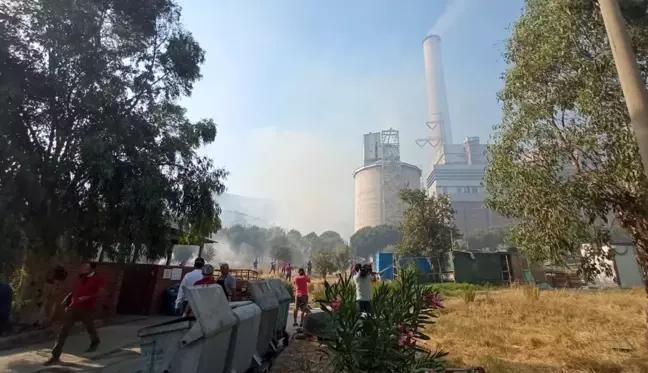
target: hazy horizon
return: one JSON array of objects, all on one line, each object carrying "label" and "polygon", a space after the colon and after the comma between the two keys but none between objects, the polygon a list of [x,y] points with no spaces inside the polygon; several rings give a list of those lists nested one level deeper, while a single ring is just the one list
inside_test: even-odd
[{"label": "hazy horizon", "polygon": [[501,86],[500,76],[506,67],[501,58],[508,25],[516,19],[522,8],[522,0],[494,4],[485,0],[428,1],[416,0],[400,4],[385,0],[375,1],[361,0],[351,3],[335,0],[323,3],[288,0],[239,2],[232,0],[180,0],[185,24],[206,51],[206,62],[202,69],[203,79],[197,83],[192,96],[183,101],[191,118],[213,118],[219,127],[216,141],[200,151],[232,173],[226,182],[227,193],[274,201],[281,207],[272,218],[274,224],[303,232],[335,230],[348,237],[353,230],[353,171],[362,164],[362,134],[392,128],[400,130],[402,160],[427,170],[429,152],[419,148],[413,140],[428,136],[422,41],[431,32],[441,34],[446,84],[454,142],[460,142],[465,136],[479,136],[484,143],[501,115],[495,95]]}]

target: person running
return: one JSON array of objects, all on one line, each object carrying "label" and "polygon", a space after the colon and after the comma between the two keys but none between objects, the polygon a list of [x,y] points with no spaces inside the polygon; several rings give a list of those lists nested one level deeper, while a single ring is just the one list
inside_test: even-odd
[{"label": "person running", "polygon": [[371,273],[369,266],[365,265],[356,264],[354,268],[356,273],[353,278],[356,288],[356,298],[360,312],[371,314],[371,281],[372,277],[370,271]]},{"label": "person running", "polygon": [[296,305],[293,316],[294,316],[294,321],[293,326],[298,326],[297,321],[298,313],[300,309],[302,311],[301,318],[299,326],[303,326],[304,316],[305,314],[310,312],[308,305],[309,301],[308,292],[308,283],[310,283],[310,278],[306,276],[305,272],[303,268],[299,268],[298,273],[293,282],[295,287],[295,299]]},{"label": "person running", "polygon": [[270,274],[275,274],[276,276],[276,261],[273,260],[271,263]]},{"label": "person running", "polygon": [[290,263],[288,263],[285,269],[285,273],[286,279],[289,283],[290,282],[292,277],[292,267]]},{"label": "person running", "polygon": [[[209,264],[205,264],[202,269],[202,273],[203,277],[195,282],[192,286],[206,286],[216,284],[216,281],[213,276],[214,271],[214,267]],[[183,317],[188,317],[191,312],[191,306],[187,303],[186,307],[182,316]]]},{"label": "person running", "polygon": [[257,271],[258,265],[258,258],[255,258],[253,262],[253,268],[256,272]]},{"label": "person running", "polygon": [[96,306],[96,301],[103,289],[105,283],[103,277],[96,273],[96,263],[87,262],[82,264],[81,269],[81,273],[75,283],[72,292],[66,296],[63,302],[65,309],[62,323],[53,348],[51,358],[44,363],[45,367],[59,362],[62,351],[70,330],[77,321],[81,321],[86,328],[91,342],[89,347],[85,352],[92,352],[96,350],[100,342],[96,328],[94,324],[94,313]]},{"label": "person running", "polygon": [[312,269],[312,263],[310,259],[309,260],[307,264],[307,274],[310,278],[311,275]]},{"label": "person running", "polygon": [[281,272],[282,276],[285,276],[286,269],[287,263],[285,262],[283,262],[281,266]]}]

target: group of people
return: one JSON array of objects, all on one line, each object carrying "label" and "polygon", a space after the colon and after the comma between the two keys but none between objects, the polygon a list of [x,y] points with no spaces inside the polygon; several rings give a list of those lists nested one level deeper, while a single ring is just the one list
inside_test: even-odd
[{"label": "group of people", "polygon": [[180,287],[177,296],[175,305],[176,313],[186,317],[190,314],[191,310],[185,295],[183,287],[188,286],[193,286],[217,284],[221,286],[226,296],[229,301],[236,297],[236,281],[235,277],[231,275],[228,263],[221,263],[220,268],[220,274],[218,278],[214,278],[214,273],[215,269],[212,265],[205,263],[204,259],[199,257],[194,262],[194,270],[186,274],[180,283]]},{"label": "group of people", "polygon": [[[285,280],[290,282],[292,278],[292,274],[293,268],[290,262],[283,262],[281,265],[281,277],[285,278]],[[270,271],[269,274],[276,274],[277,267],[277,263],[274,259],[271,263]],[[306,266],[307,270],[305,273],[309,276],[311,275],[312,267],[312,262],[309,260]]]}]

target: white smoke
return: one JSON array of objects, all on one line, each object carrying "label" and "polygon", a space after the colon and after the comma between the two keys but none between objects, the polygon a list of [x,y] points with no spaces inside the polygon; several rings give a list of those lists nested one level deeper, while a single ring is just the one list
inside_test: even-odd
[{"label": "white smoke", "polygon": [[428,35],[442,35],[450,30],[457,22],[469,7],[469,0],[448,0],[448,1],[444,10],[430,30],[428,31]]},{"label": "white smoke", "polygon": [[206,244],[203,251],[207,250],[208,245],[213,249],[213,258],[208,262],[218,268],[221,263],[227,263],[232,268],[252,268],[253,257],[241,253],[252,251],[246,249],[242,246],[239,250],[241,254],[234,252],[232,242],[223,234],[218,234],[214,237],[217,242],[213,244]]}]

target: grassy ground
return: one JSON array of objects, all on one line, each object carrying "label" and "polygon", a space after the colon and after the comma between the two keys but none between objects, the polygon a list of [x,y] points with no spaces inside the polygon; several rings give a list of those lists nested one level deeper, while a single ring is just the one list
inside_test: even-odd
[{"label": "grassy ground", "polygon": [[561,290],[539,291],[532,288],[488,290],[477,289],[472,301],[458,290],[459,295],[447,299],[446,306],[436,324],[429,328],[428,333],[431,337],[431,347],[438,347],[450,352],[449,359],[453,366],[469,366],[482,365],[488,372],[509,373],[518,372],[533,373],[556,372],[585,373],[648,372],[648,352],[643,344],[645,294],[642,289],[627,291],[587,291]]},{"label": "grassy ground", "polygon": [[[499,288],[450,283],[438,285],[426,285],[440,292],[446,299],[446,306],[436,324],[427,329],[431,339],[428,347],[442,349],[449,352],[449,366],[458,367],[483,366],[490,373],[648,373],[648,351],[643,341],[646,299],[643,289],[601,291],[573,290],[551,290],[543,291],[530,287]],[[295,341],[301,345],[285,372],[299,371],[306,372],[305,365],[313,366],[321,355],[312,342]],[[323,291],[323,280],[313,279],[310,291],[312,300]]]}]

